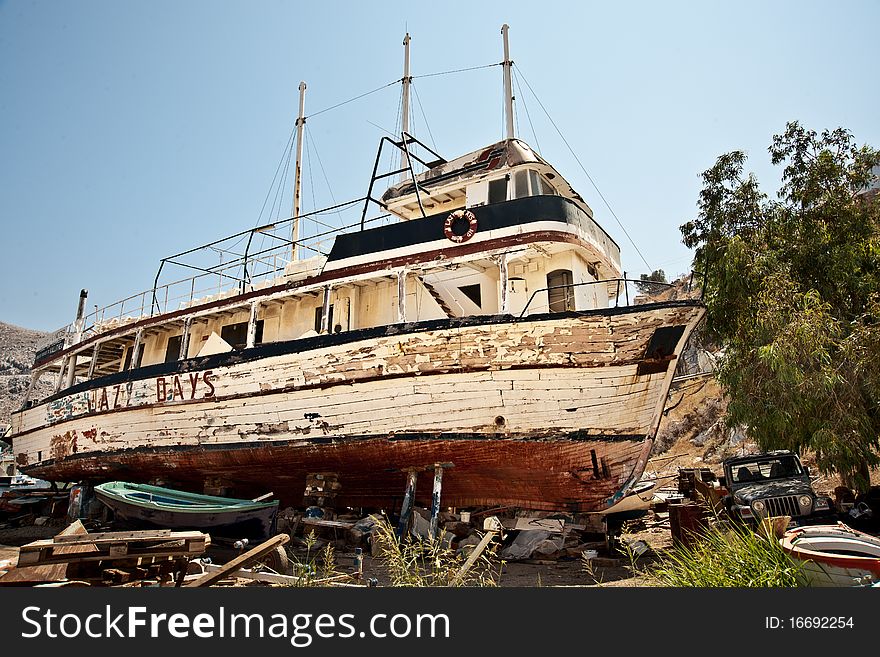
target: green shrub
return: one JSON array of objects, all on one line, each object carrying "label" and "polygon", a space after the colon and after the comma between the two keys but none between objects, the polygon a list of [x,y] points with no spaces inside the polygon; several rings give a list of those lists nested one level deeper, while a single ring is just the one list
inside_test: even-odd
[{"label": "green shrub", "polygon": [[687,546],[677,546],[661,557],[659,562],[648,571],[647,576],[661,586],[682,587],[789,587],[804,586],[803,580],[799,575],[801,567],[790,559],[776,539],[768,539],[741,525],[730,525],[717,522],[708,527]]}]

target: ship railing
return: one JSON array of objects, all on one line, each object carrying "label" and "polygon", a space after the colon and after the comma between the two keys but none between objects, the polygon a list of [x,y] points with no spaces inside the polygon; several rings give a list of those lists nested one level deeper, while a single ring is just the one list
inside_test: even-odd
[{"label": "ship railing", "polygon": [[[614,300],[612,305],[609,298],[609,307],[619,307],[623,293],[625,302],[622,306],[639,305],[644,297],[634,296],[630,304],[629,283],[644,287],[648,286],[655,290],[676,290],[680,287],[675,283],[666,283],[626,278],[615,278],[556,285],[537,289],[533,291],[518,317],[526,317],[531,307],[532,312],[549,311],[552,305],[548,298],[551,291],[564,290],[568,292],[574,288],[590,286],[605,286],[609,289],[614,286]],[[692,277],[685,283],[682,291],[684,298],[692,298]],[[540,293],[548,293],[547,301],[536,308],[532,308],[532,303]],[[564,300],[567,307],[572,299],[567,293]]]},{"label": "ship railing", "polygon": [[[151,317],[263,288],[283,280],[289,265],[294,259],[294,248],[298,257],[327,256],[337,234],[362,228],[361,219],[334,226],[321,219],[321,215],[338,213],[365,201],[361,198],[300,216],[299,221],[309,219],[313,224],[313,233],[293,242],[290,238],[292,218],[260,226],[162,259],[152,288],[132,295],[103,307],[94,306],[84,317],[82,332],[78,334],[74,322],[62,327],[42,340],[34,362],[43,362],[54,353],[95,335]],[[173,266],[198,272],[160,285],[160,277]],[[369,224],[386,220],[390,215],[385,214],[365,220]],[[205,255],[219,257],[220,262],[205,262]],[[201,261],[189,257],[194,256],[203,256]]]}]

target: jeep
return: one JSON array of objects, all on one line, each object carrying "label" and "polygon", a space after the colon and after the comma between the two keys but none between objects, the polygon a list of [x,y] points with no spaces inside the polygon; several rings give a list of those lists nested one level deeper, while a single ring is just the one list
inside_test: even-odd
[{"label": "jeep", "polygon": [[728,494],[724,501],[725,507],[733,518],[749,523],[756,523],[763,517],[790,516],[794,524],[800,524],[831,515],[835,511],[830,498],[817,495],[812,488],[808,469],[804,467],[796,453],[784,450],[734,457],[725,460],[723,464],[725,481]]}]

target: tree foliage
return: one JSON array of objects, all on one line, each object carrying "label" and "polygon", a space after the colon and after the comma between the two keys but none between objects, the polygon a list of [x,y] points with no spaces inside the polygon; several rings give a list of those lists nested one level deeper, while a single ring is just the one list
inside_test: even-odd
[{"label": "tree foliage", "polygon": [[658,269],[649,274],[641,274],[640,281],[635,283],[636,287],[643,293],[650,294],[655,294],[660,292],[667,288],[667,280],[664,270]]},{"label": "tree foliage", "polygon": [[822,472],[838,471],[859,489],[867,486],[867,469],[880,463],[880,270],[880,195],[868,190],[880,153],[869,146],[858,147],[851,133],[843,129],[818,133],[791,122],[783,134],[775,136],[769,149],[773,164],[783,166],[781,186],[774,201],[762,192],[754,175],[744,175],[745,155],[738,151],[723,155],[703,175],[697,218],[681,226],[684,244],[696,249],[695,269],[703,271],[708,333],[726,347],[718,377],[730,397],[729,421],[748,425],[754,438],[763,449],[813,450]]}]

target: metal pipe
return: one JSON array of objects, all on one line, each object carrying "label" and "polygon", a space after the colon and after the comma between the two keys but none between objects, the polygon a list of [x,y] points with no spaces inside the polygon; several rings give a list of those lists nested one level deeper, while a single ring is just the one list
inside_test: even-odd
[{"label": "metal pipe", "polygon": [[418,473],[416,469],[409,469],[407,472],[407,480],[404,498],[402,504],[400,517],[396,531],[398,539],[402,539],[408,530],[413,507]]},{"label": "metal pipe", "polygon": [[328,333],[330,329],[329,324],[331,286],[328,285],[324,287],[324,293],[322,306],[321,327],[320,333],[324,334]]},{"label": "metal pipe", "polygon": [[429,535],[434,540],[437,536],[441,493],[442,487],[443,465],[438,463],[434,465],[434,474],[432,500],[431,515],[429,525]]},{"label": "metal pipe", "polygon": [[508,271],[508,254],[504,253],[499,257],[500,287],[500,314],[509,314]]},{"label": "metal pipe", "polygon": [[397,317],[398,323],[406,323],[407,319],[406,312],[406,291],[407,269],[402,269],[398,271],[397,278]]},{"label": "metal pipe", "polygon": [[301,197],[301,180],[302,166],[303,136],[305,120],[304,109],[306,83],[302,80],[299,86],[299,114],[296,122],[297,132],[297,144],[295,170],[294,198],[293,203],[291,232],[292,250],[292,260],[298,260],[298,243],[300,235],[299,226],[299,220]]},{"label": "metal pipe", "polygon": [[405,154],[408,170],[413,183],[418,204],[422,217],[425,218],[426,214],[422,203],[419,191],[420,187],[415,175],[408,146],[408,141],[411,137],[408,133],[404,132],[401,144]]},{"label": "metal pipe", "polygon": [[247,330],[246,348],[249,349],[255,346],[257,323],[257,315],[260,303],[258,301],[253,301],[250,306],[250,312]]},{"label": "metal pipe", "polygon": [[94,347],[92,352],[92,356],[87,376],[87,379],[91,380],[93,378],[97,363],[98,356],[100,352],[100,348],[102,343],[97,342]]},{"label": "metal pipe", "polygon": [[179,360],[187,359],[192,320],[192,316],[187,316],[184,320],[180,349],[178,356]]},{"label": "metal pipe", "polygon": [[[409,131],[409,115],[410,87],[412,80],[410,76],[410,35],[406,33],[403,43],[405,49],[404,68],[404,72],[402,80],[402,126],[401,130],[405,141],[406,135]],[[405,173],[401,173],[400,182],[403,182],[406,178]]]},{"label": "metal pipe", "polygon": [[84,320],[85,306],[88,295],[88,289],[82,289],[80,293],[75,323],[74,325],[75,329],[75,335],[74,342],[77,343],[81,340],[84,324]]},{"label": "metal pipe", "polygon": [[509,56],[509,51],[508,34],[509,26],[505,23],[501,29],[503,39],[504,59],[503,63],[504,79],[505,112],[506,120],[506,139],[515,139],[514,131],[513,102],[514,98],[512,93],[511,72],[512,63]]}]

